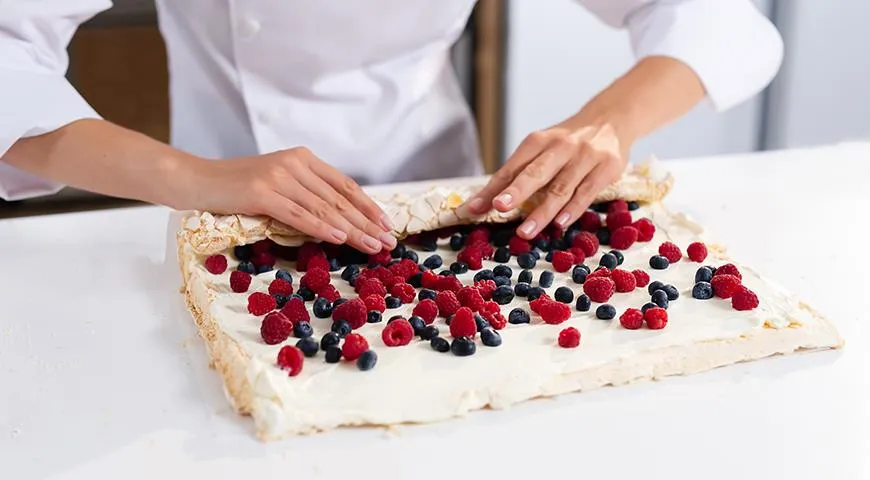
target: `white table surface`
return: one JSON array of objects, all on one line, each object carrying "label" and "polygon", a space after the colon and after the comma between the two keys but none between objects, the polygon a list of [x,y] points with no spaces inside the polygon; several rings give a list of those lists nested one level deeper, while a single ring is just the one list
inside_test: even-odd
[{"label": "white table surface", "polygon": [[530,402],[507,411],[479,412],[466,418],[428,426],[402,427],[394,432],[361,428],[263,445],[252,436],[252,421],[232,413],[179,295],[174,259],[166,264],[167,209],[150,207],[0,221],[0,479],[186,478],[234,479],[301,478],[474,478],[489,473],[511,478],[656,478],[683,479],[790,478],[867,479],[870,430],[868,305],[870,266],[867,206],[870,202],[870,145],[851,144],[821,150],[668,161],[677,181],[667,204],[690,213],[737,256],[788,287],[832,318],[848,341],[845,350],[783,357],[729,367],[703,374]]}]

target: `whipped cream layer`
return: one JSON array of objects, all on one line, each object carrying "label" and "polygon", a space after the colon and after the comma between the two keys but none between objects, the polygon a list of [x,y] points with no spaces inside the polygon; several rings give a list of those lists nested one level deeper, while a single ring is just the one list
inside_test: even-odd
[{"label": "whipped cream layer", "polygon": [[[641,354],[713,340],[735,339],[762,328],[782,328],[813,322],[813,316],[785,291],[739,263],[744,284],[758,294],[760,306],[751,312],[735,311],[725,299],[698,300],[691,297],[695,273],[700,265],[685,257],[664,271],[652,270],[647,263],[663,241],[674,241],[683,251],[692,241],[703,241],[701,228],[683,216],[669,213],[658,204],[632,212],[634,218],[649,217],[657,227],[651,242],[637,243],[624,253],[623,270],[645,269],[652,279],[677,286],[681,298],[669,303],[669,322],[665,330],[625,330],[617,318],[628,308],[639,308],[651,299],[645,286],[628,293],[617,293],[608,301],[618,310],[615,320],[600,320],[595,317],[596,302],[588,312],[573,311],[570,320],[558,325],[547,325],[530,310],[526,298],[518,297],[501,308],[505,317],[517,306],[530,312],[531,324],[511,325],[500,331],[504,343],[498,347],[485,347],[477,339],[477,353],[467,358],[436,352],[418,337],[405,347],[386,347],[380,335],[391,315],[410,316],[414,303],[384,312],[384,321],[358,328],[378,355],[377,365],[372,371],[360,372],[353,362],[326,363],[322,351],[312,358],[306,358],[302,372],[293,378],[276,366],[276,355],[281,346],[298,342],[294,336],[281,345],[265,345],[260,336],[261,319],[246,312],[247,298],[251,291],[265,291],[275,277],[274,271],[255,276],[247,293],[236,294],[229,289],[229,274],[238,264],[228,252],[229,268],[222,276],[207,273],[200,258],[189,260],[192,290],[198,304],[207,307],[218,326],[250,356],[246,375],[255,395],[253,414],[261,435],[267,438],[329,429],[343,425],[370,425],[438,421],[488,406],[500,408],[531,398],[584,389],[583,383],[571,375],[601,366],[639,359]],[[559,332],[567,326],[577,327],[582,336],[579,348],[563,349],[556,344]],[[583,287],[572,282],[569,273],[555,273],[555,282],[546,290],[551,297],[559,286],[570,287],[578,297]],[[433,253],[441,254],[445,269],[457,256],[442,242],[437,252],[419,252],[420,263]],[[355,298],[354,289],[333,272],[331,281],[344,297]],[[331,329],[331,320],[312,317],[316,340]],[[718,266],[729,261],[713,247],[704,265]],[[541,272],[553,267],[541,257],[533,271],[535,287]],[[584,262],[594,270],[601,255],[611,249],[603,245],[597,254]],[[294,288],[298,288],[300,275],[286,262],[277,264],[294,274]],[[451,338],[443,318],[435,321],[442,337]],[[513,256],[508,264],[513,270],[513,286],[521,269]],[[470,286],[475,270],[457,277]],[[484,268],[493,268],[497,263],[485,260]],[[601,384],[620,383],[619,379],[609,379]]]}]

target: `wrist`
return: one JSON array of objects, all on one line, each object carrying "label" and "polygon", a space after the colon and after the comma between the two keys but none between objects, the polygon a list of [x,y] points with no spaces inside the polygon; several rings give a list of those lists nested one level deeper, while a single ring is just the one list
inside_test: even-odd
[{"label": "wrist", "polygon": [[178,151],[176,151],[160,160],[160,169],[165,180],[162,184],[163,188],[159,195],[161,200],[157,202],[176,210],[187,210],[196,209],[201,202],[197,201],[198,193],[201,189],[200,185],[208,176],[208,170],[212,162],[206,159]]}]

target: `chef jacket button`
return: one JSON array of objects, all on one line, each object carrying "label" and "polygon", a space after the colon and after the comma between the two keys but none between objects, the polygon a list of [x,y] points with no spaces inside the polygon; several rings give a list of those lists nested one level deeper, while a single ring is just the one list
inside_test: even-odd
[{"label": "chef jacket button", "polygon": [[252,18],[245,18],[238,24],[238,33],[240,37],[245,39],[250,38],[257,34],[261,28],[261,24],[256,20]]}]

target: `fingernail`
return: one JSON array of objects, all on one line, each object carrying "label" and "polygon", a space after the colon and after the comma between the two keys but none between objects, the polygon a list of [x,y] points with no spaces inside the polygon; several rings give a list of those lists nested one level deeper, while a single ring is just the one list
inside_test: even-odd
[{"label": "fingernail", "polygon": [[564,227],[565,227],[570,219],[570,214],[566,212],[564,212],[558,216],[555,221],[559,226]]},{"label": "fingernail", "polygon": [[478,212],[483,208],[484,204],[484,200],[478,197],[475,197],[475,198],[468,202],[467,206],[470,210],[474,212]]},{"label": "fingernail", "polygon": [[382,244],[378,240],[371,236],[365,235],[362,239],[364,245],[370,248],[370,249],[380,251],[382,248]]},{"label": "fingernail", "polygon": [[386,233],[382,233],[379,237],[382,243],[388,247],[390,249],[391,249],[395,248],[397,243],[396,238],[391,235]]},{"label": "fingernail", "polygon": [[394,225],[386,214],[381,217],[381,224],[384,229],[388,231],[392,231],[394,229]]},{"label": "fingernail", "polygon": [[513,198],[511,194],[503,194],[496,198],[501,204],[507,207],[510,207],[512,202]]},{"label": "fingernail", "polygon": [[339,229],[334,228],[330,231],[330,235],[336,242],[340,243],[344,243],[347,239],[347,234]]},{"label": "fingernail", "polygon": [[537,226],[536,222],[532,220],[525,221],[520,227],[520,231],[524,233],[527,236],[531,236]]}]

